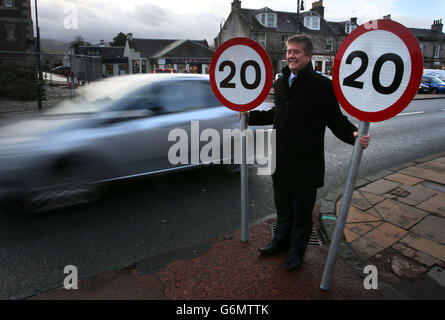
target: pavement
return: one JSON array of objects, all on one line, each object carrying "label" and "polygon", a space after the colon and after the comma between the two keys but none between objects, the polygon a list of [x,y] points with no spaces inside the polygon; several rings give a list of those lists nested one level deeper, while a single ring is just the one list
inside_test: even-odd
[{"label": "pavement", "polygon": [[[290,272],[283,268],[287,253],[264,257],[256,250],[272,239],[275,219],[274,214],[250,226],[247,242],[242,242],[239,231],[207,242],[137,262],[125,268],[87,278],[79,276],[78,289],[68,290],[62,287],[32,296],[31,300],[246,300],[331,300],[445,299],[445,190],[445,152],[389,169],[357,182],[340,250],[335,266],[329,291],[320,290],[320,284],[343,191],[339,189],[328,194],[316,204],[314,211],[314,231],[301,268]],[[376,266],[378,273],[376,288],[366,289],[364,283],[368,274],[363,271],[368,264]]]}]

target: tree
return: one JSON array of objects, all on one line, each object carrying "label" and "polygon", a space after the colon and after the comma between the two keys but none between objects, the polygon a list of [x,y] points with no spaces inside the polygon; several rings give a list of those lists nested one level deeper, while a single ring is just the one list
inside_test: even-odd
[{"label": "tree", "polygon": [[125,46],[127,38],[126,34],[120,32],[113,38],[113,42],[110,43],[110,46]]},{"label": "tree", "polygon": [[70,48],[74,48],[74,52],[77,54],[79,54],[79,50],[80,46],[84,46],[85,45],[85,41],[83,37],[79,35],[75,37],[73,42],[71,43]]}]

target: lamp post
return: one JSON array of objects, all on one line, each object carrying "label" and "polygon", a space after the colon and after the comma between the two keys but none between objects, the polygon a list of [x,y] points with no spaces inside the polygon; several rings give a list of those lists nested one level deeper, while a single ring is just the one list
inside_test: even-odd
[{"label": "lamp post", "polygon": [[35,9],[36,21],[37,41],[36,46],[37,54],[38,79],[38,83],[37,85],[38,95],[38,111],[41,112],[42,110],[42,99],[41,84],[43,80],[40,57],[40,34],[38,21],[38,17],[37,0],[35,0]]},{"label": "lamp post", "polygon": [[[300,0],[298,0],[297,9],[297,33],[300,33]],[[304,0],[301,0],[301,10],[304,10]]]}]

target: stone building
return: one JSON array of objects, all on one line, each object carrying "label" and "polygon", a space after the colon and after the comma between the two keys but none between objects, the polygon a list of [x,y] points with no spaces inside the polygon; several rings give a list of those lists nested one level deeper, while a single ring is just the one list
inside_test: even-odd
[{"label": "stone building", "polygon": [[445,33],[443,33],[443,26],[442,19],[438,20],[435,20],[431,26],[431,29],[427,29],[409,28],[411,32],[415,35],[419,42],[420,48],[421,48],[424,60],[424,69],[440,69],[445,70]]},{"label": "stone building", "polygon": [[[267,50],[276,74],[286,64],[285,57],[286,41],[289,36],[299,33],[307,33],[313,38],[314,50],[312,61],[315,70],[327,74],[331,74],[334,58],[341,43],[354,29],[358,27],[357,18],[351,18],[347,21],[339,22],[328,21],[324,19],[324,8],[322,0],[314,2],[311,9],[300,13],[275,11],[267,7],[259,9],[246,9],[241,7],[241,1],[233,0],[231,11],[224,24],[220,25],[220,31],[215,40],[215,47],[234,37],[246,37],[257,41]],[[431,29],[408,28],[416,36],[424,57],[424,68],[445,69],[445,36],[441,19],[433,22]],[[391,15],[386,15],[383,19],[391,19]]]},{"label": "stone building", "polygon": [[287,38],[299,32],[308,34],[313,38],[314,49],[312,62],[315,70],[327,74],[331,73],[333,61],[336,53],[341,43],[354,29],[358,27],[356,18],[341,22],[332,22],[324,20],[324,8],[322,0],[313,3],[310,10],[302,12],[297,16],[297,12],[289,12],[275,11],[267,7],[259,9],[245,9],[241,7],[241,1],[233,0],[231,12],[228,17],[215,40],[215,47],[232,38],[237,37],[246,37],[257,41],[265,48],[269,55],[275,73],[279,72],[286,64],[285,58],[286,44]]},{"label": "stone building", "polygon": [[128,57],[129,73],[150,73],[157,68],[167,68],[176,70],[178,72],[186,72],[203,74],[207,74],[208,70],[214,51],[210,49],[206,40],[201,41],[197,40],[183,40],[161,39],[135,39],[130,32],[127,36],[126,45],[124,51],[124,57]]},{"label": "stone building", "polygon": [[25,52],[33,52],[35,49],[35,40],[33,30],[33,23],[31,15],[31,0],[0,0],[0,51],[11,51],[22,52],[17,54],[0,53],[0,63],[8,63],[15,62],[24,65],[33,65],[35,58],[30,54],[22,54]]}]

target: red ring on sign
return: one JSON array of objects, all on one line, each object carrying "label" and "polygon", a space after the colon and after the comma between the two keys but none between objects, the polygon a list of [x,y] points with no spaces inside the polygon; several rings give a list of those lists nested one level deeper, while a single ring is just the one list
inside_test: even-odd
[{"label": "red ring on sign", "polygon": [[[372,21],[357,28],[343,41],[334,60],[333,73],[333,85],[336,96],[341,106],[351,115],[362,121],[371,122],[383,121],[393,117],[405,109],[412,100],[417,92],[419,87],[423,72],[423,57],[417,40],[409,30],[401,24],[391,20],[382,20]],[[339,75],[340,65],[345,52],[352,42],[360,36],[366,33],[375,30],[384,30],[392,33],[399,37],[405,44],[410,54],[412,72],[406,89],[399,99],[392,105],[385,109],[377,112],[368,112],[360,110],[350,104],[342,92],[340,84]],[[365,25],[371,26],[377,23],[377,28],[366,29]]]},{"label": "red ring on sign", "polygon": [[[246,112],[255,108],[261,104],[267,97],[273,82],[273,71],[269,56],[263,47],[256,42],[248,38],[239,37],[237,38],[233,38],[223,43],[216,51],[212,58],[209,71],[210,81],[214,94],[222,104],[232,110],[240,112]],[[221,54],[230,47],[236,45],[244,45],[249,47],[256,51],[263,61],[266,73],[264,86],[260,94],[251,102],[244,104],[237,104],[230,101],[223,96],[219,90],[215,78],[216,65]]]}]

